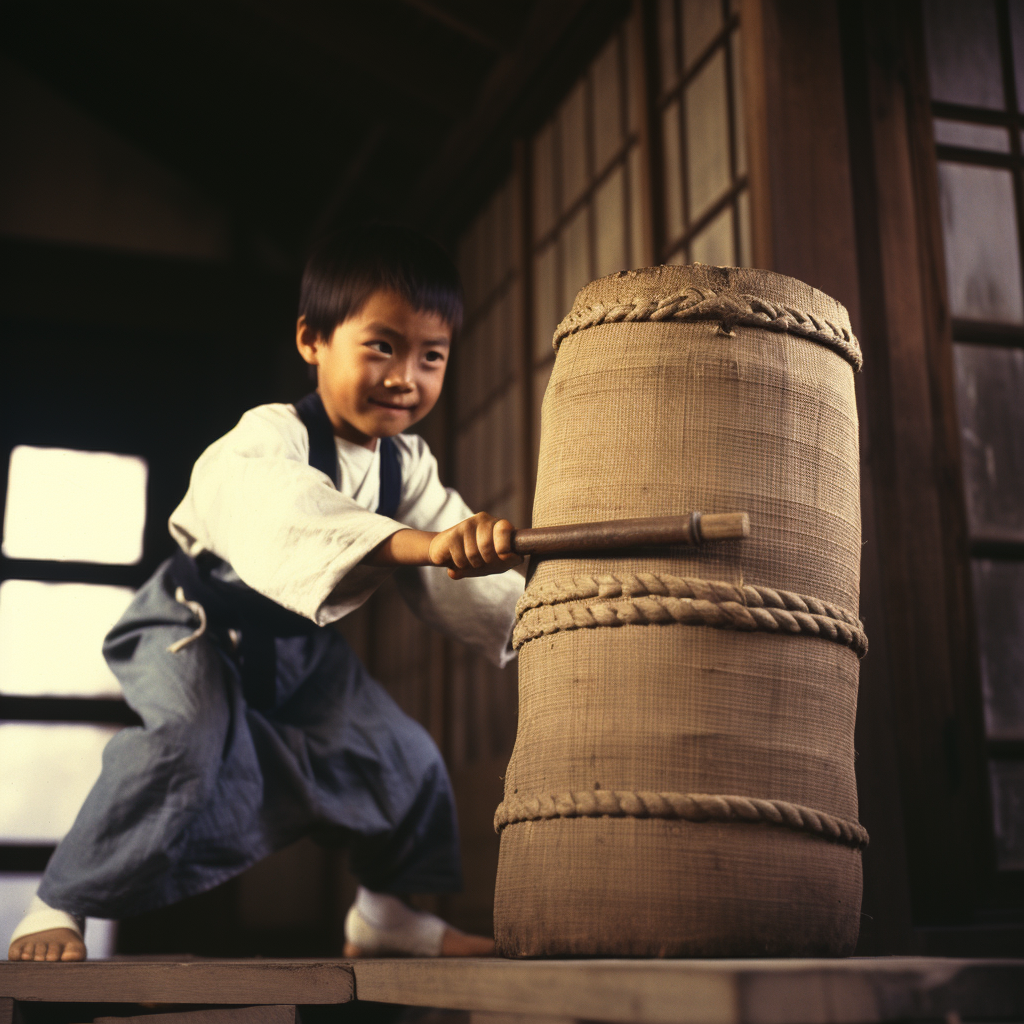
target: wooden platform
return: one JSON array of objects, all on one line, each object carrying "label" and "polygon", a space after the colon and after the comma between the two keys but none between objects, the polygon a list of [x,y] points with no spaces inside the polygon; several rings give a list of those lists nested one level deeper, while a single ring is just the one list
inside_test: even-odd
[{"label": "wooden platform", "polygon": [[[162,1024],[222,1024],[302,1019],[292,1009],[370,1001],[466,1012],[495,1024],[515,1016],[648,1024],[866,1024],[885,1021],[1024,1021],[1024,960],[893,958],[834,960],[638,960],[513,961],[497,959],[453,960],[177,960],[120,959],[66,964],[0,962],[0,1024],[32,1024],[44,1005],[52,1012],[62,1004],[77,1004],[75,1022],[138,1015],[142,1003],[152,1024],[161,1024],[159,1009],[174,1010]],[[265,1006],[264,1011],[181,1013],[190,1006]],[[123,1012],[86,1014],[87,1005],[123,1004]]]}]

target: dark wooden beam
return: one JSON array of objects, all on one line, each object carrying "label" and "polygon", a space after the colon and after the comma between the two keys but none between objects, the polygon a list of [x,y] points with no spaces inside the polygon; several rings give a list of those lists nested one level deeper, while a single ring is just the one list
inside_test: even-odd
[{"label": "dark wooden beam", "polygon": [[499,52],[504,49],[501,41],[478,27],[470,23],[432,0],[402,0],[405,4],[434,20],[488,51]]},{"label": "dark wooden beam", "polygon": [[0,873],[40,874],[44,872],[55,847],[51,844],[20,844],[9,846],[0,846]]},{"label": "dark wooden beam", "polygon": [[120,698],[35,697],[0,695],[0,721],[41,721],[107,723],[130,725],[140,725],[142,719]]}]

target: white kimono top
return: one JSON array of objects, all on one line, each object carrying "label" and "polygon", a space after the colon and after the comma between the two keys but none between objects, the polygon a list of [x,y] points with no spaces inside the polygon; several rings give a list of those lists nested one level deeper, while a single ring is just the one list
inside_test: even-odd
[{"label": "white kimono top", "polygon": [[376,514],[380,479],[379,443],[375,452],[335,437],[339,467],[339,487],[309,463],[308,434],[292,405],[266,404],[245,412],[237,426],[205,450],[194,466],[188,491],[169,521],[171,535],[192,557],[207,551],[228,563],[244,583],[288,609],[326,626],[361,606],[392,570],[405,599],[421,620],[470,645],[501,667],[514,655],[510,643],[516,601],[523,591],[523,577],[513,570],[489,576],[452,581],[441,567],[391,570],[359,564],[369,552],[404,526],[427,531],[441,531],[473,515],[460,496],[440,482],[436,461],[423,439],[413,434],[396,435],[403,483],[395,520]]}]

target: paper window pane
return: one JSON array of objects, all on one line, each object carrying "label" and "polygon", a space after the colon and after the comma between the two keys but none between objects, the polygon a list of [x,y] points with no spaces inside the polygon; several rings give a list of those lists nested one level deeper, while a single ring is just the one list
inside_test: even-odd
[{"label": "paper window pane", "polygon": [[68,832],[81,805],[99,774],[103,748],[118,728],[114,726],[26,723],[0,723],[0,843],[55,843]]},{"label": "paper window pane", "polygon": [[478,221],[474,221],[461,236],[458,248],[458,267],[464,292],[465,310],[467,320],[473,316],[480,300],[479,287],[477,281],[478,253],[477,228]]},{"label": "paper window pane", "polygon": [[475,508],[486,509],[492,494],[494,472],[493,467],[494,460],[491,456],[493,440],[492,430],[494,406],[494,402],[490,401],[480,415],[474,420],[471,429],[475,435],[475,446],[477,461],[474,467],[478,500]]},{"label": "paper window pane", "polygon": [[124,612],[134,593],[128,587],[8,580],[0,584],[0,693],[8,695],[35,696],[120,697],[120,685],[102,657],[101,647],[103,638]]},{"label": "paper window pane", "polygon": [[522,299],[519,280],[512,281],[495,304],[497,323],[496,328],[499,350],[497,354],[503,382],[519,376],[520,370],[520,354]]},{"label": "paper window pane", "polygon": [[1016,77],[1016,87],[1018,108],[1024,107],[1024,0],[1009,0],[1009,8],[1014,69]]},{"label": "paper window pane", "polygon": [[684,60],[684,68],[689,69],[723,27],[721,0],[682,0],[682,36]]},{"label": "paper window pane", "polygon": [[972,560],[972,569],[981,663],[986,734],[992,740],[1024,740],[1024,561]]},{"label": "paper window pane", "polygon": [[663,262],[665,265],[684,266],[690,264],[690,259],[688,254],[688,250],[686,246],[681,246],[670,254]]},{"label": "paper window pane", "polygon": [[734,125],[735,135],[734,144],[736,175],[741,176],[747,172],[747,142],[742,67],[742,47],[741,30],[738,29],[732,33],[730,41],[731,53],[732,90],[734,109]]},{"label": "paper window pane", "polygon": [[554,120],[547,122],[534,138],[532,155],[533,215],[533,229],[535,238],[540,239],[553,227],[558,215],[558,207],[555,189],[555,156],[554,151],[555,141]]},{"label": "paper window pane", "polygon": [[109,453],[17,446],[10,457],[2,550],[6,557],[132,565],[141,561],[145,520],[147,465],[143,458]]},{"label": "paper window pane", "polygon": [[[23,917],[40,883],[42,876],[38,874],[0,873],[0,934],[6,942]],[[87,918],[84,933],[89,960],[110,958],[114,954],[116,935],[116,921]]]},{"label": "paper window pane", "polygon": [[510,179],[499,190],[493,202],[495,221],[494,243],[495,249],[495,285],[501,284],[514,269],[517,246],[514,223],[512,183]]},{"label": "paper window pane", "polygon": [[957,343],[954,347],[955,378],[960,427],[963,471],[969,526],[972,538],[1024,541],[1024,402],[1024,349],[1006,348]]},{"label": "paper window pane", "polygon": [[628,260],[626,249],[625,218],[624,169],[620,165],[602,184],[594,194],[597,236],[596,241],[597,265],[595,269],[596,277],[601,277],[627,268]]},{"label": "paper window pane", "polygon": [[1004,105],[995,5],[993,0],[971,0],[970,4],[959,0],[929,0],[921,6],[924,15],[927,52],[932,98],[936,100],[997,109],[1002,109]]},{"label": "paper window pane", "polygon": [[665,206],[666,236],[669,242],[675,241],[682,235],[684,228],[684,218],[682,194],[682,173],[680,127],[679,122],[680,113],[678,101],[674,101],[665,108],[662,121],[663,133]]},{"label": "paper window pane", "polygon": [[994,760],[990,764],[990,777],[992,789],[997,863],[1000,870],[1024,870],[1024,761]]},{"label": "paper window pane", "polygon": [[455,445],[456,479],[458,489],[463,498],[471,508],[479,507],[476,498],[474,483],[476,479],[475,466],[475,455],[472,430],[459,430],[456,436]]},{"label": "paper window pane", "polygon": [[733,214],[731,206],[725,208],[702,232],[690,241],[690,255],[691,261],[713,266],[735,266],[733,227]]},{"label": "paper window pane", "polygon": [[503,386],[507,378],[508,350],[504,343],[506,336],[507,323],[503,320],[503,315],[507,313],[507,306],[502,295],[491,302],[487,333],[483,335],[482,364],[482,378],[479,383],[481,389],[478,393],[481,397],[490,394],[497,388]]},{"label": "paper window pane", "polygon": [[698,219],[714,201],[718,199],[731,183],[729,155],[729,131],[724,52],[719,50],[685,89],[686,116],[689,216],[691,224]]},{"label": "paper window pane", "polygon": [[1008,130],[1004,128],[937,118],[933,120],[936,144],[954,146],[1005,153],[1010,153],[1010,143]]},{"label": "paper window pane", "polygon": [[495,205],[493,198],[484,209],[478,219],[478,232],[479,246],[477,254],[478,263],[479,301],[486,304],[495,286],[497,278],[496,269],[496,228]]},{"label": "paper window pane", "polygon": [[737,196],[737,213],[739,221],[739,234],[740,250],[738,257],[737,265],[743,267],[751,267],[753,263],[751,235],[751,219],[749,191],[745,189]]},{"label": "paper window pane", "polygon": [[493,336],[494,308],[491,304],[479,321],[479,327],[471,356],[471,368],[472,374],[469,394],[476,396],[471,406],[475,409],[494,386],[489,369],[489,344]]},{"label": "paper window pane", "polygon": [[549,358],[552,352],[552,338],[554,331],[560,320],[558,259],[559,243],[555,241],[550,243],[534,257],[534,307],[533,348],[535,359],[539,361]]},{"label": "paper window pane", "polygon": [[561,308],[559,320],[571,310],[577,291],[592,280],[590,261],[590,236],[589,209],[584,205],[567,224],[563,232],[562,245],[563,245],[564,273]]},{"label": "paper window pane", "polygon": [[589,181],[586,123],[586,80],[582,79],[576,85],[563,104],[559,115],[562,200],[563,211],[569,208],[583,193]]},{"label": "paper window pane", "polygon": [[676,0],[658,0],[658,32],[660,77],[663,91],[668,91],[677,80],[679,75],[676,39]]},{"label": "paper window pane", "polygon": [[[505,440],[502,459],[491,459],[503,470],[501,493],[509,496],[502,498],[500,507],[507,507],[511,501],[514,505],[518,500],[518,492],[523,470],[522,465],[524,430],[523,415],[523,394],[520,381],[512,383],[502,398],[499,411],[499,425],[501,433]],[[514,515],[502,514],[517,526],[521,518],[517,510]],[[499,515],[492,507],[492,514]]]},{"label": "paper window pane", "polygon": [[642,67],[637,67],[638,55],[642,48],[639,41],[635,19],[627,18],[624,24],[622,33],[626,70],[624,77],[626,90],[625,99],[628,133],[638,132],[640,125],[640,99],[636,92],[636,86],[639,77],[643,74]]},{"label": "paper window pane", "polygon": [[516,462],[514,454],[518,439],[513,432],[514,418],[508,390],[492,406],[492,429],[491,440],[492,452],[502,452],[502,458],[489,458],[492,474],[488,502],[488,507],[492,507],[497,496],[511,490],[515,483]]},{"label": "paper window pane", "polygon": [[593,64],[591,73],[592,81],[594,110],[595,172],[600,173],[621,147],[624,133],[622,120],[623,104],[619,55],[619,38],[617,34],[605,47]]},{"label": "paper window pane", "polygon": [[458,345],[451,364],[451,372],[459,392],[464,394],[471,393],[471,381],[470,362],[478,328],[474,322],[468,329],[461,332],[458,341]]},{"label": "paper window pane", "polygon": [[1012,323],[1024,322],[1015,209],[1010,172],[1002,170],[940,161],[938,167],[947,274],[951,311],[954,317]]},{"label": "paper window pane", "polygon": [[[463,393],[476,395],[477,366],[479,361],[480,336],[482,332],[483,324],[478,320],[471,335],[464,336],[460,341],[457,354],[458,375],[461,389]],[[460,413],[468,410],[460,410]]]},{"label": "paper window pane", "polygon": [[645,252],[644,237],[644,213],[641,158],[639,146],[635,145],[630,148],[628,161],[630,189],[629,187],[631,245],[630,268],[642,267],[650,261]]}]

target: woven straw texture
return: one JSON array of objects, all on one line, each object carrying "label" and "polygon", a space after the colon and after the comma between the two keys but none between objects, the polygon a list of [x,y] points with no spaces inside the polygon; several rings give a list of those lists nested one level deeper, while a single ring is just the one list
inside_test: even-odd
[{"label": "woven straw texture", "polygon": [[842,305],[795,280],[765,272],[696,266],[655,268],[602,279],[584,288],[555,336],[558,355],[544,400],[534,526],[689,512],[748,511],[753,525],[750,539],[630,556],[545,560],[537,564],[519,610],[520,708],[518,736],[496,820],[502,839],[494,915],[499,952],[507,956],[666,956],[821,955],[850,953],[857,939],[861,886],[860,850],[868,839],[858,823],[852,748],[859,664],[866,642],[857,618],[860,550],[858,443],[853,376],[861,356]]}]

